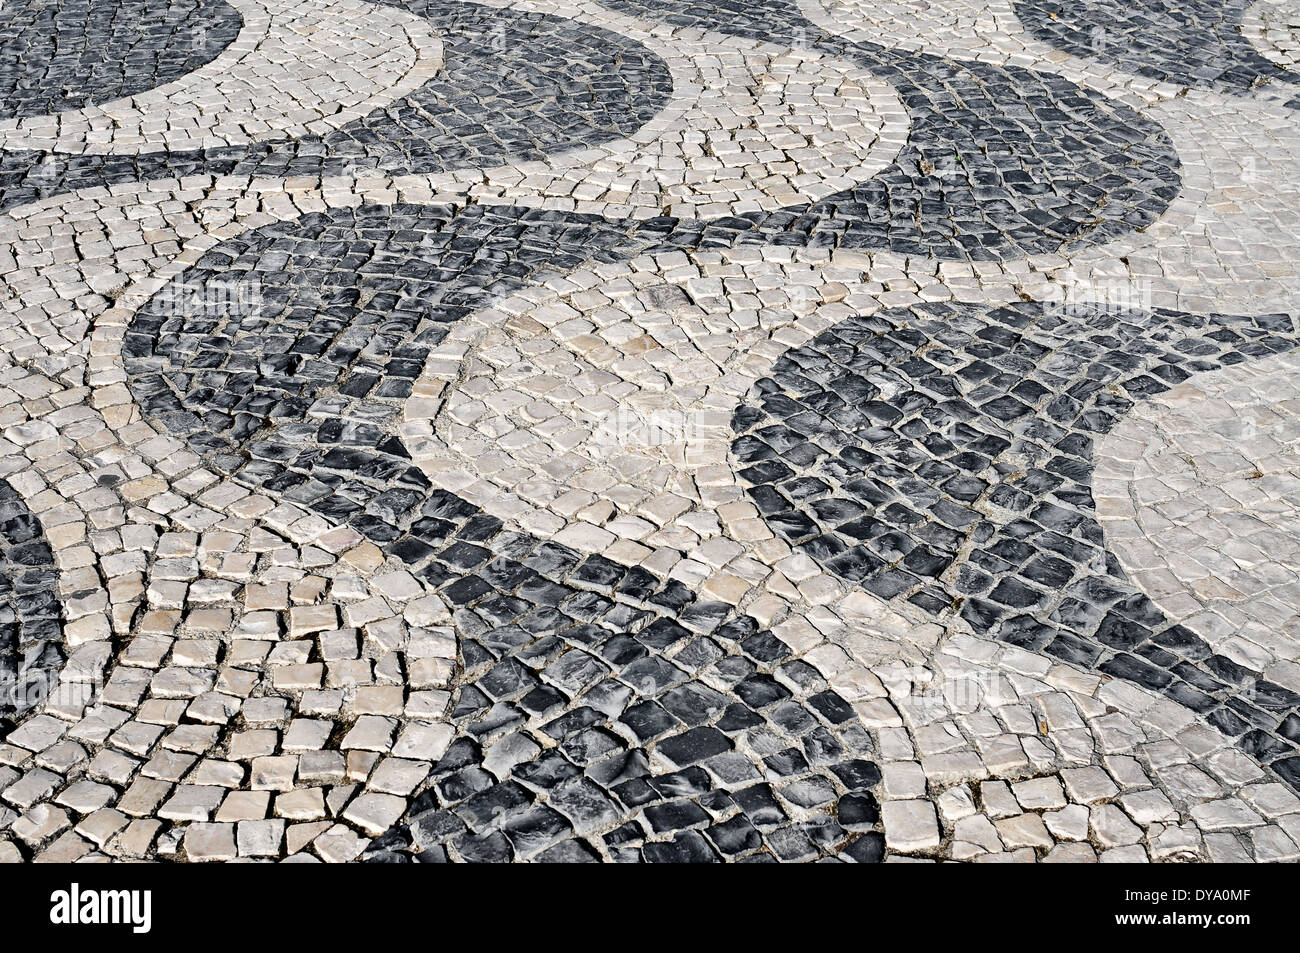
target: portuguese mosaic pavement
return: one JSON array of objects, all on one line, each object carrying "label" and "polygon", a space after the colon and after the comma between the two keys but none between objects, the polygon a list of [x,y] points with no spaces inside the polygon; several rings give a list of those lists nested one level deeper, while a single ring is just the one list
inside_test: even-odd
[{"label": "portuguese mosaic pavement", "polygon": [[1165,2],[930,0],[5,0],[0,23],[0,861],[1127,862],[1300,860],[1300,200],[1300,6],[1291,0]]}]

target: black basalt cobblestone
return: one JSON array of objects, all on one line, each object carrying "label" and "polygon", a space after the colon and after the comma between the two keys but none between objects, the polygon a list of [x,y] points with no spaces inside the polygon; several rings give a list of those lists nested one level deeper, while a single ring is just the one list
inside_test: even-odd
[{"label": "black basalt cobblestone", "polygon": [[1251,6],[1249,0],[1148,0],[1140,5],[1111,0],[1062,3],[1057,0],[1016,0],[1014,7],[1021,24],[1038,39],[1075,56],[1111,64],[1127,72],[1185,86],[1212,88],[1244,95],[1266,84],[1282,84],[1279,91],[1290,98],[1300,75],[1286,71],[1260,54],[1241,33],[1242,14]]},{"label": "black basalt cobblestone", "polygon": [[135,95],[186,75],[217,57],[236,37],[244,25],[239,12],[224,0],[7,0],[0,8],[0,120],[50,114]]},{"label": "black basalt cobblestone", "polygon": [[[869,736],[822,677],[751,619],[719,604],[703,603],[677,582],[624,584],[636,571],[525,535],[498,531],[485,538],[481,511],[451,494],[436,492],[423,506],[423,517],[390,550],[426,554],[411,562],[415,572],[459,606],[455,616],[463,672],[451,715],[458,734],[404,823],[375,842],[367,859],[382,861],[617,861],[676,862],[833,857],[871,863],[884,857],[875,792],[880,777]],[[471,576],[462,575],[452,554],[464,532],[490,551],[490,559]],[[836,819],[846,809],[850,827]]]}]

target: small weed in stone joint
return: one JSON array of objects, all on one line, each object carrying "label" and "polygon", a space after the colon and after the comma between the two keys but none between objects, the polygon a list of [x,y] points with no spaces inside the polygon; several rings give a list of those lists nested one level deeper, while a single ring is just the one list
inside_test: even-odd
[{"label": "small weed in stone joint", "polygon": [[945,183],[951,183],[965,178],[966,174],[959,156],[954,153],[937,157],[934,161],[922,159],[922,170]]}]

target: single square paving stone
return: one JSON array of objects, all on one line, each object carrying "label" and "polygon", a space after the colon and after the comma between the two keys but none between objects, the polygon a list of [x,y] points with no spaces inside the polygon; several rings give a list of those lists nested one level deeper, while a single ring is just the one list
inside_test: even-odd
[{"label": "single square paving stone", "polygon": [[1041,817],[1035,813],[1028,813],[998,820],[995,825],[1000,837],[1007,847],[1012,850],[1023,847],[1050,847],[1055,843]]},{"label": "single square paving stone", "polygon": [[815,775],[798,779],[782,785],[778,789],[780,796],[798,807],[810,809],[829,804],[836,800],[836,790],[829,780]]},{"label": "single square paving stone", "polygon": [[1250,786],[1242,789],[1241,793],[1244,799],[1256,810],[1267,817],[1272,818],[1282,815],[1300,813],[1300,799],[1286,787],[1278,783],[1270,783]]},{"label": "single square paving stone", "polygon": [[831,771],[849,791],[864,791],[875,787],[881,780],[882,774],[879,768],[872,762],[859,758],[854,758],[832,766]]},{"label": "single square paving stone", "polygon": [[[993,853],[1003,850],[1003,840],[999,837],[998,830],[987,817],[978,814],[963,818],[957,822],[953,829],[954,859],[968,859],[980,851]],[[968,845],[966,850],[959,850],[959,845]]]},{"label": "single square paving stone", "polygon": [[1088,808],[1081,805],[1072,804],[1058,811],[1045,812],[1042,816],[1043,822],[1057,840],[1068,841],[1085,841],[1088,835],[1090,814]]},{"label": "single square paving stone", "polygon": [[187,857],[193,861],[224,861],[233,860],[237,855],[235,825],[226,823],[196,823],[187,827],[184,835],[183,846]]},{"label": "single square paving stone", "polygon": [[710,726],[703,726],[663,740],[657,745],[655,750],[662,754],[675,764],[681,766],[694,764],[731,749],[732,744],[725,734]]},{"label": "single square paving stone", "polygon": [[38,845],[59,833],[71,825],[71,820],[67,812],[60,808],[54,807],[45,802],[31,808],[13,822],[10,828],[11,833],[31,846]]},{"label": "single square paving stone", "polygon": [[392,754],[398,757],[422,761],[436,762],[443,756],[453,737],[453,731],[449,725],[443,724],[419,722],[410,722],[403,728],[392,748]]},{"label": "single square paving stone", "polygon": [[5,788],[2,796],[4,800],[17,807],[24,809],[49,796],[62,782],[61,776],[42,769],[36,769],[25,774],[21,779]]},{"label": "single square paving stone", "polygon": [[773,855],[779,860],[788,863],[813,861],[818,855],[818,851],[806,833],[796,824],[769,832],[765,836],[765,840]]},{"label": "single square paving stone", "polygon": [[1132,823],[1116,804],[1102,804],[1091,808],[1090,823],[1095,839],[1104,847],[1112,848],[1137,844],[1142,838],[1143,834],[1141,829]]},{"label": "single square paving stone", "polygon": [[646,820],[655,833],[662,833],[694,827],[699,827],[711,822],[712,818],[701,806],[691,800],[678,800],[666,804],[647,806],[644,811]]},{"label": "single square paving stone", "polygon": [[744,815],[738,815],[726,821],[708,828],[704,832],[720,852],[728,856],[740,855],[758,850],[763,846],[763,837]]},{"label": "single square paving stone", "polygon": [[920,798],[926,796],[927,776],[921,764],[914,761],[886,763],[882,769],[886,796],[897,799]]},{"label": "single square paving stone", "polygon": [[404,797],[367,791],[352,801],[342,815],[345,819],[354,823],[373,836],[384,833],[406,810],[407,803]]},{"label": "single square paving stone", "polygon": [[1214,831],[1244,830],[1262,825],[1262,819],[1243,800],[1236,798],[1228,798],[1194,805],[1190,809],[1193,820],[1202,831]]},{"label": "single square paving stone", "polygon": [[32,858],[35,863],[57,863],[62,864],[75,863],[93,851],[92,845],[72,831],[67,831],[62,834],[47,847]]},{"label": "single square paving stone", "polygon": [[1013,783],[1011,787],[1012,793],[1023,808],[1031,810],[1060,808],[1066,806],[1066,800],[1059,781],[1054,777],[1044,777]]},{"label": "single square paving stone", "polygon": [[620,811],[610,798],[590,780],[583,778],[552,790],[548,797],[548,803],[568,818],[575,830],[582,834],[593,833],[608,826],[619,818]]},{"label": "single square paving stone", "polygon": [[247,820],[238,822],[236,839],[240,856],[263,857],[274,857],[280,855],[286,822],[282,820]]},{"label": "single square paving stone", "polygon": [[1252,829],[1249,833],[1256,860],[1262,862],[1294,862],[1300,858],[1300,847],[1279,826],[1271,825],[1266,827]]},{"label": "single square paving stone", "polygon": [[[214,819],[220,822],[235,822],[249,820],[260,820],[265,818],[270,804],[271,794],[266,791],[231,791],[223,800]],[[281,802],[292,795],[283,795],[277,802]]]},{"label": "single square paving stone", "polygon": [[1078,803],[1089,804],[1113,797],[1119,790],[1113,781],[1101,768],[1091,767],[1067,769],[1061,771],[1061,777],[1071,800]]},{"label": "single square paving stone", "polygon": [[73,783],[56,798],[56,802],[73,810],[80,814],[90,814],[108,804],[115,799],[116,793],[112,787],[85,780]]},{"label": "single square paving stone", "polygon": [[579,765],[588,765],[606,758],[615,753],[624,750],[625,744],[615,735],[604,728],[590,727],[570,736],[561,743],[560,749],[567,758]]},{"label": "single square paving stone", "polygon": [[839,799],[836,812],[837,819],[846,829],[864,831],[874,828],[880,821],[880,806],[876,799],[869,793],[845,795]]},{"label": "single square paving stone", "polygon": [[763,783],[732,792],[732,797],[750,821],[758,828],[765,829],[782,824],[787,820],[787,815],[774,795],[769,784]]},{"label": "single square paving stone", "polygon": [[20,727],[9,733],[5,740],[7,743],[33,751],[42,751],[56,743],[67,730],[67,724],[51,716],[39,715],[26,721]]},{"label": "single square paving stone", "polygon": [[1119,798],[1119,803],[1127,814],[1141,826],[1146,827],[1158,822],[1178,822],[1180,814],[1164,793],[1154,789],[1152,790],[1127,793]]},{"label": "single square paving stone", "polygon": [[[533,795],[521,785],[511,780],[494,786],[474,795],[455,809],[455,814],[466,821],[477,830],[489,830],[503,820],[528,809],[534,802]],[[444,836],[457,832],[453,829],[445,832]],[[425,833],[433,833],[430,828],[424,827]]]},{"label": "single square paving stone", "polygon": [[392,745],[392,738],[397,725],[393,719],[374,715],[361,715],[341,741],[341,748],[345,750],[354,749],[387,752]]},{"label": "single square paving stone", "polygon": [[1019,805],[1006,782],[1002,781],[984,781],[979,784],[979,789],[980,802],[985,813],[992,818],[998,818],[1017,815],[1022,812]]},{"label": "single square paving stone", "polygon": [[886,846],[885,837],[878,832],[870,832],[853,839],[844,849],[844,855],[859,863],[879,863],[885,858]]},{"label": "single square paving stone", "polygon": [[467,834],[453,841],[453,846],[456,852],[466,863],[508,863],[514,856],[510,841],[499,830],[487,835],[479,835]]},{"label": "single square paving stone", "polygon": [[691,830],[677,834],[670,841],[650,843],[642,846],[642,856],[647,863],[713,863],[718,862],[722,859],[710,846],[708,842],[698,831]]},{"label": "single square paving stone", "polygon": [[974,798],[969,785],[961,784],[946,791],[937,798],[937,805],[946,822],[950,825],[963,818],[976,813]]},{"label": "single square paving stone", "polygon": [[1205,835],[1204,840],[1206,851],[1211,862],[1222,864],[1247,864],[1252,862],[1254,858],[1238,836],[1227,832],[1218,832]]},{"label": "single square paving stone", "polygon": [[512,818],[504,824],[502,830],[514,849],[521,858],[527,858],[547,847],[560,838],[571,832],[572,828],[568,821],[556,811],[544,806],[540,806]]},{"label": "single square paving stone", "polygon": [[889,848],[905,853],[925,851],[938,847],[940,843],[940,831],[934,805],[927,801],[917,800],[885,801],[881,807],[886,843]]}]

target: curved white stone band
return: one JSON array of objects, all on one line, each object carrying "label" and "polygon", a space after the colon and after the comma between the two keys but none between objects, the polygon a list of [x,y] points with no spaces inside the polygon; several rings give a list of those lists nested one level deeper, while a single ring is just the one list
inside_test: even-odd
[{"label": "curved white stone band", "polygon": [[1094,495],[1108,544],[1134,582],[1171,617],[1181,619],[1221,653],[1289,687],[1300,684],[1300,534],[1300,353],[1293,352],[1197,376],[1135,408],[1097,447]]},{"label": "curved white stone band", "polygon": [[324,134],[401,98],[428,81],[442,66],[442,45],[425,19],[397,9],[357,0],[230,0],[244,17],[244,27],[234,42],[210,62],[182,78],[135,96],[67,112],[0,122],[0,145],[7,149],[35,149],[71,154],[131,154],[240,145],[261,141]]},{"label": "curved white stone band", "polygon": [[[1285,70],[1300,72],[1300,4],[1293,0],[1258,0],[1244,12],[1241,24],[1241,33],[1259,53]],[[1300,87],[1295,92],[1300,96]]]}]

